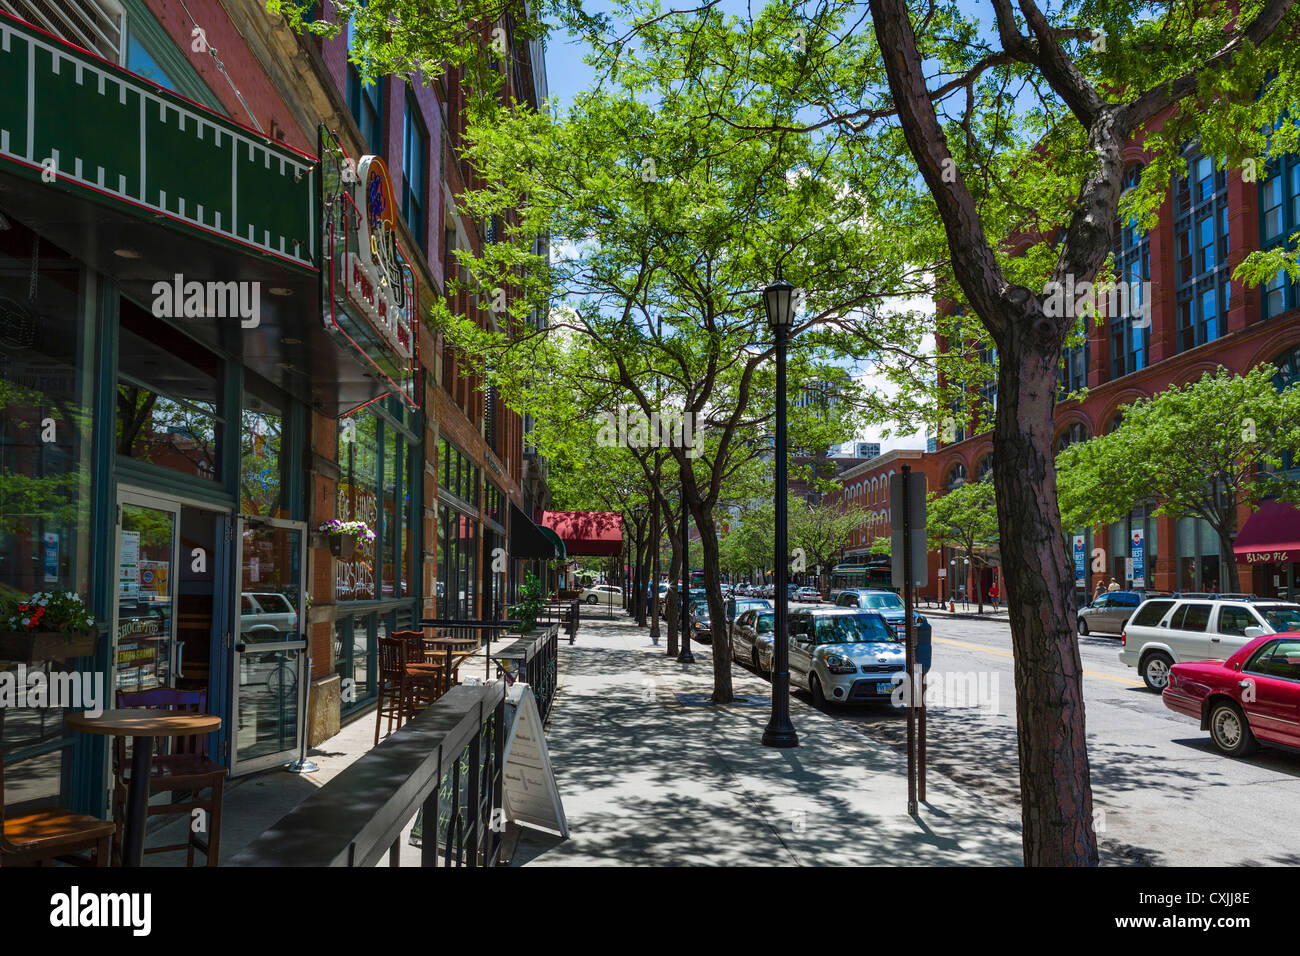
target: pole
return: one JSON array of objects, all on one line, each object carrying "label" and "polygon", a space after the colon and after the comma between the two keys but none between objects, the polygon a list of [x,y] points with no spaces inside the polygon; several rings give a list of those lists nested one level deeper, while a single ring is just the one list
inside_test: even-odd
[{"label": "pole", "polygon": [[637,543],[636,566],[637,591],[636,600],[638,626],[646,627],[646,607],[647,599],[646,595],[645,568],[646,562],[644,552],[645,542],[643,532],[643,525],[640,521],[637,526]]},{"label": "pole", "polygon": [[921,683],[916,680],[916,658],[911,537],[911,510],[910,465],[904,463],[902,467],[903,557],[905,621],[906,676],[909,686],[907,729],[908,775],[908,814],[914,816],[918,813],[917,796],[917,708],[916,695]]},{"label": "pole", "polygon": [[773,643],[774,653],[772,679],[771,716],[762,738],[764,746],[787,748],[798,746],[798,737],[789,716],[788,600],[787,577],[789,562],[787,530],[787,465],[786,353],[788,332],[785,325],[776,324],[776,396],[775,505],[774,553],[775,559],[775,605]]},{"label": "pole", "polygon": [[679,597],[679,621],[681,648],[676,659],[679,663],[690,664],[695,662],[690,646],[689,623],[689,593],[690,571],[688,521],[688,515],[685,482],[683,477],[681,488],[681,525],[680,529],[682,550],[682,585]]},{"label": "pole", "polygon": [[312,773],[317,772],[319,768],[317,764],[307,758],[308,714],[312,667],[312,658],[308,652],[305,659],[306,692],[303,696],[301,715],[300,729],[302,738],[299,758],[284,769],[290,772],[297,773]]}]

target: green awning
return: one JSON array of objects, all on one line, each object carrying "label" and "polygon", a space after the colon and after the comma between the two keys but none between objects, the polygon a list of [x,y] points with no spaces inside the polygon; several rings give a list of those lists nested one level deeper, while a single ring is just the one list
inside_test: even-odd
[{"label": "green awning", "polygon": [[556,557],[561,558],[567,558],[567,553],[564,543],[560,537],[551,529],[544,525],[537,525],[543,536],[552,542],[556,550]]}]

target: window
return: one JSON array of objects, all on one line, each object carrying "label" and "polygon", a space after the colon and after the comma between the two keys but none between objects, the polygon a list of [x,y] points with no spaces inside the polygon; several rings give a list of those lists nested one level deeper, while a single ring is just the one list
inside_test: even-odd
[{"label": "window", "polygon": [[124,66],[126,47],[126,15],[116,0],[0,0],[0,9],[10,13],[70,42],[82,47],[111,62]]},{"label": "window", "polygon": [[1088,440],[1089,436],[1087,426],[1079,421],[1068,426],[1057,439],[1056,450],[1057,455],[1072,444]]},{"label": "window", "polygon": [[355,48],[355,32],[354,22],[350,20],[347,33],[349,54],[348,71],[348,105],[370,153],[378,155],[383,155],[383,107],[386,80],[382,77],[363,83],[359,65],[350,58]]},{"label": "window", "polygon": [[1259,626],[1259,622],[1248,608],[1243,607],[1221,606],[1219,613],[1217,632],[1226,635],[1245,636],[1245,628]]},{"label": "window", "polygon": [[[1300,155],[1289,154],[1269,164],[1266,177],[1259,185],[1260,239],[1262,250],[1290,246],[1289,237],[1300,229]],[[1263,288],[1262,318],[1269,319],[1300,305],[1300,286],[1288,279],[1285,272],[1280,270]]]},{"label": "window", "polygon": [[425,208],[428,191],[428,169],[429,136],[421,118],[418,103],[408,91],[405,102],[405,112],[403,146],[403,182],[402,213],[420,248],[427,251],[426,213]]},{"label": "window", "polygon": [[966,469],[963,463],[959,462],[952,466],[945,482],[945,488],[949,491],[965,483],[967,476]]},{"label": "window", "polygon": [[213,353],[123,298],[121,306],[116,406],[118,455],[214,482],[221,479],[220,450],[225,421],[220,406],[221,362]]},{"label": "window", "polygon": [[1292,640],[1279,640],[1266,644],[1258,650],[1243,670],[1251,673],[1291,680],[1300,680],[1300,641]]},{"label": "window", "polygon": [[[363,409],[340,420],[338,458],[340,477],[337,489],[336,516],[343,521],[361,521],[374,532],[379,528],[378,474],[379,420],[372,410]],[[351,560],[336,560],[336,600],[373,600],[377,597],[375,572],[376,544],[364,545],[359,543]]]},{"label": "window", "polygon": [[[1143,307],[1151,307],[1146,298],[1151,275],[1149,237],[1139,232],[1136,217],[1122,223],[1117,220],[1114,227],[1113,251],[1115,264],[1115,281],[1121,286],[1115,301],[1121,306],[1110,315],[1111,380],[1145,368],[1147,362],[1150,331],[1150,315],[1143,316]],[[1141,164],[1137,164],[1125,174],[1126,188],[1140,177]]]},{"label": "window", "polygon": [[1071,394],[1080,391],[1086,387],[1090,360],[1090,343],[1086,340],[1079,344],[1067,347],[1064,352],[1061,367],[1058,374],[1058,384],[1059,400],[1063,400]]},{"label": "window", "polygon": [[1189,631],[1200,632],[1205,632],[1207,629],[1213,605],[1206,603],[1191,603],[1184,606],[1181,610],[1181,622],[1176,613],[1173,627]]},{"label": "window", "polygon": [[278,390],[249,373],[245,373],[245,386],[240,425],[240,513],[248,515],[281,518],[290,517],[287,495],[287,469],[290,463],[290,449],[284,444],[285,412],[285,398]]},{"label": "window", "polygon": [[976,474],[976,481],[991,480],[993,468],[993,455],[989,454],[983,457],[977,467]]},{"label": "window", "polygon": [[1225,171],[1214,169],[1213,161],[1193,145],[1183,152],[1189,174],[1176,180],[1174,188],[1175,221],[1176,295],[1178,350],[1184,351],[1212,341],[1223,334],[1226,315],[1230,305],[1230,287],[1228,263],[1228,214]]}]

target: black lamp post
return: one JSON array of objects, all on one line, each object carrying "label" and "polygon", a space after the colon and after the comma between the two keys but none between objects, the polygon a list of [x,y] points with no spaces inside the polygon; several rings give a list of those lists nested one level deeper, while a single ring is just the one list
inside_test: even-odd
[{"label": "black lamp post", "polygon": [[635,600],[636,617],[639,626],[646,626],[644,565],[642,557],[643,539],[643,528],[645,509],[643,504],[637,504],[634,508],[636,531],[636,549],[634,558]]},{"label": "black lamp post", "polygon": [[651,567],[651,586],[650,597],[651,629],[650,634],[653,645],[658,646],[660,635],[660,603],[659,599],[660,553],[659,517],[658,500],[656,496],[651,512],[650,539],[652,553],[650,561]]},{"label": "black lamp post", "polygon": [[793,286],[780,278],[763,291],[763,301],[767,317],[775,332],[776,358],[775,567],[774,659],[772,676],[771,717],[762,739],[763,745],[782,748],[798,746],[798,739],[789,715],[788,610],[787,576],[789,561],[787,536],[786,353],[789,333],[793,320]]},{"label": "black lamp post", "polygon": [[681,487],[681,525],[680,529],[682,549],[682,582],[679,600],[679,623],[681,643],[679,652],[676,659],[679,663],[690,664],[696,662],[690,649],[689,594],[690,573],[688,521],[688,514],[685,483],[683,479]]}]

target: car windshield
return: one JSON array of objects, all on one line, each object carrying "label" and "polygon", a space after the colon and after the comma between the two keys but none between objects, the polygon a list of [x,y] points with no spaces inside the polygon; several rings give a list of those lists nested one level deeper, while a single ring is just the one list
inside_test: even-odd
[{"label": "car windshield", "polygon": [[1300,607],[1283,605],[1271,606],[1258,606],[1254,608],[1262,615],[1267,623],[1277,632],[1300,631]]},{"label": "car windshield", "polygon": [[774,630],[774,613],[762,613],[757,616],[755,629],[757,633],[770,632]]},{"label": "car windshield", "polygon": [[771,604],[765,599],[762,600],[738,601],[737,606],[738,611],[742,610],[746,610],[754,608],[770,608]]},{"label": "car windshield", "polygon": [[865,607],[872,609],[903,609],[904,605],[899,599],[897,595],[891,594],[870,594],[864,596],[865,600]]},{"label": "car windshield", "polygon": [[815,636],[817,645],[831,644],[883,642],[896,643],[902,639],[889,628],[879,616],[874,614],[860,614],[858,615],[840,615],[817,618],[815,622]]}]

